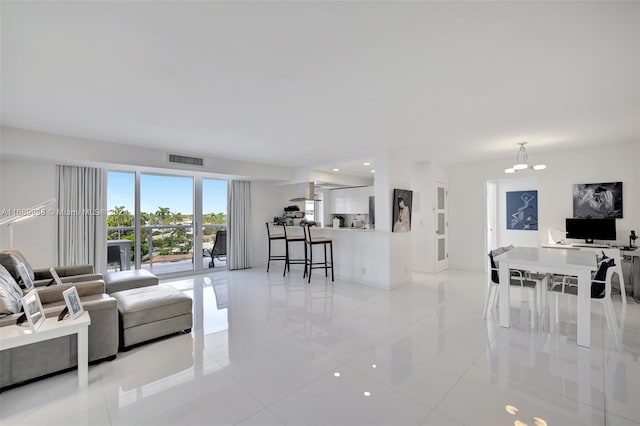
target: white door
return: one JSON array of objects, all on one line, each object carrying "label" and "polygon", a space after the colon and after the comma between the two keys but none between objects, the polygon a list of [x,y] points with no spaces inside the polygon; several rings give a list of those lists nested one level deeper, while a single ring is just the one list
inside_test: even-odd
[{"label": "white door", "polygon": [[440,182],[436,182],[435,221],[436,244],[435,251],[436,255],[435,264],[435,270],[436,272],[448,269],[448,215],[447,211],[448,199],[448,193],[447,184]]}]

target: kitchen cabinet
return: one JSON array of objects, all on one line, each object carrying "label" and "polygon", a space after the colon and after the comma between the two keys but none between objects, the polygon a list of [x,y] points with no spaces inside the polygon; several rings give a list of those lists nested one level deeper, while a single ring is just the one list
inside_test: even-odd
[{"label": "kitchen cabinet", "polygon": [[330,190],[330,210],[332,214],[368,214],[369,208],[369,197],[373,195],[373,186],[365,186],[367,187],[346,188]]}]

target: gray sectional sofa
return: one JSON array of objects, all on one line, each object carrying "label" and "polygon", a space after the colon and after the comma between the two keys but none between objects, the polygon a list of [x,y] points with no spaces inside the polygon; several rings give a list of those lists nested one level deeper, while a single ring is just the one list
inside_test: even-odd
[{"label": "gray sectional sofa", "polygon": [[[66,305],[61,292],[72,286],[76,287],[84,309],[90,313],[91,321],[88,331],[88,352],[89,362],[114,359],[118,351],[118,308],[116,299],[107,294],[101,274],[94,274],[92,265],[88,265],[60,268],[55,269],[65,284],[46,287],[52,277],[48,270],[32,270],[22,255],[16,251],[0,253],[0,326],[14,325],[21,314],[20,298],[23,292],[16,279],[18,275],[15,269],[16,263],[23,262],[32,276],[47,317],[56,317]],[[28,381],[75,367],[77,363],[77,337],[73,335],[45,341],[25,346],[0,351],[0,390]]]},{"label": "gray sectional sofa", "polygon": [[[20,287],[21,277],[18,271],[18,265],[24,265],[37,290],[47,317],[57,317],[65,306],[63,291],[75,285],[84,310],[89,312],[91,320],[88,331],[88,357],[90,362],[115,359],[118,350],[126,350],[141,343],[175,333],[190,332],[192,325],[192,301],[189,296],[172,287],[158,286],[158,278],[149,271],[141,270],[112,272],[105,275],[95,274],[92,265],[85,265],[55,268],[62,281],[63,285],[49,285],[53,279],[48,269],[33,270],[19,251],[6,251],[0,253],[0,327],[14,325],[21,314],[21,298],[24,292]],[[0,391],[20,384],[77,366],[77,336],[73,335],[0,351]]]}]

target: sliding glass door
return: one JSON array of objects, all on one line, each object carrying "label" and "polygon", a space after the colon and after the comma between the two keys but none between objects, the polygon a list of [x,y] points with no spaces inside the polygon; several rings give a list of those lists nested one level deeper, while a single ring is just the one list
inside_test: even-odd
[{"label": "sliding glass door", "polygon": [[[158,275],[177,273],[226,266],[226,258],[220,255],[211,257],[219,230],[226,230],[227,215],[227,181],[207,178],[113,171],[108,173],[107,203],[109,208],[108,223],[108,249],[107,270],[124,270],[134,268],[147,269]],[[218,246],[223,241],[219,237]]]}]

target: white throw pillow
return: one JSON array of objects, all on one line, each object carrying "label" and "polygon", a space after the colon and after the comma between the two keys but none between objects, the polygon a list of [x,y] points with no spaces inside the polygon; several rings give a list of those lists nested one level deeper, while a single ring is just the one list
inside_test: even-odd
[{"label": "white throw pillow", "polygon": [[21,299],[23,295],[22,291],[10,273],[0,264],[0,315],[5,315],[18,313],[22,310]]}]

